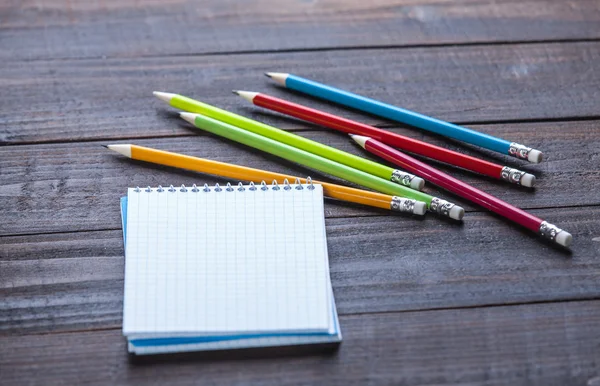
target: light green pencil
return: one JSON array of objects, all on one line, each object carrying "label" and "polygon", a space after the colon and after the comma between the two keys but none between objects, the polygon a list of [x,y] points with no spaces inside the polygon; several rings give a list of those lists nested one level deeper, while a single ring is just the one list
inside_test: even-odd
[{"label": "light green pencil", "polygon": [[386,166],[320,143],[230,112],[181,95],[161,92],[154,92],[155,96],[176,108],[189,112],[202,114],[252,132],[337,162],[393,182],[419,190],[423,188],[425,181],[421,178],[409,173]]},{"label": "light green pencil", "polygon": [[260,135],[226,123],[201,114],[187,113],[180,113],[181,117],[198,128],[220,136],[300,164],[347,180],[383,193],[390,194],[411,199],[425,203],[428,209],[457,220],[463,219],[464,209],[445,200],[431,196],[422,192],[405,187],[351,167]]}]

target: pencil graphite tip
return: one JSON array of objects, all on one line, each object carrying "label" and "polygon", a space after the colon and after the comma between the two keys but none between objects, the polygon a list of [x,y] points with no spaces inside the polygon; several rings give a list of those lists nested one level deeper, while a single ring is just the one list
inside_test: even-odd
[{"label": "pencil graphite tip", "polygon": [[180,115],[181,118],[192,124],[196,123],[195,122],[195,119],[197,115],[197,114],[185,112],[181,112]]},{"label": "pencil graphite tip", "polygon": [[106,146],[107,148],[125,156],[129,158],[131,158],[131,145],[127,144],[113,144],[115,145],[110,145]]},{"label": "pencil graphite tip", "polygon": [[176,94],[163,92],[155,91],[153,91],[153,95],[159,99],[167,103],[170,103],[171,99],[176,96]]},{"label": "pencil graphite tip", "polygon": [[232,90],[232,93],[238,95],[239,95],[239,92],[236,90]]},{"label": "pencil graphite tip", "polygon": [[269,73],[265,73],[265,75],[284,87],[286,87],[286,81],[289,75],[290,74],[285,73],[267,72]]},{"label": "pencil graphite tip", "polygon": [[100,145],[106,148],[110,148],[106,145]]},{"label": "pencil graphite tip", "polygon": [[236,94],[240,96],[246,100],[252,103],[254,99],[254,98],[259,94],[255,92],[245,91],[238,90],[237,92],[236,90]]},{"label": "pencil graphite tip", "polygon": [[365,148],[366,144],[366,142],[370,139],[369,137],[351,134],[350,133],[351,138],[362,147]]}]

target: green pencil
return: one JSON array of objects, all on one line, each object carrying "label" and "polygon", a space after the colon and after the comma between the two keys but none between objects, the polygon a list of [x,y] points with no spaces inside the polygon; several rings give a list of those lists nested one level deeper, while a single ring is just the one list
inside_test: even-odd
[{"label": "green pencil", "polygon": [[463,219],[464,209],[449,202],[409,188],[402,186],[334,161],[260,135],[226,123],[201,114],[187,113],[180,113],[181,117],[196,127],[209,132],[280,157],[300,164],[347,180],[380,192],[408,198],[423,202],[427,205],[428,209],[457,220]]},{"label": "green pencil", "polygon": [[249,131],[275,140],[351,167],[393,182],[419,190],[423,188],[425,181],[421,178],[409,173],[392,168],[311,140],[259,122],[204,103],[181,95],[161,92],[154,92],[155,96],[176,108],[189,112],[202,114]]}]

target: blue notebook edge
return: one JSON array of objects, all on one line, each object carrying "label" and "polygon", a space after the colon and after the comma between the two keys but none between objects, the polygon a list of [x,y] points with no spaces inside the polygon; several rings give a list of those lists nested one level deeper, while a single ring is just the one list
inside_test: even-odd
[{"label": "blue notebook edge", "polygon": [[[135,347],[149,347],[166,346],[222,342],[251,339],[272,338],[300,338],[304,337],[309,338],[331,338],[329,342],[341,342],[342,338],[341,332],[339,326],[339,321],[334,298],[333,293],[331,293],[332,303],[332,313],[334,329],[332,333],[295,333],[261,334],[230,335],[220,336],[161,338],[138,339],[128,340],[130,351],[135,352]],[[126,246],[127,232],[127,196],[120,198],[120,205],[123,234],[124,250]],[[309,344],[314,343],[308,340],[297,344]]]}]

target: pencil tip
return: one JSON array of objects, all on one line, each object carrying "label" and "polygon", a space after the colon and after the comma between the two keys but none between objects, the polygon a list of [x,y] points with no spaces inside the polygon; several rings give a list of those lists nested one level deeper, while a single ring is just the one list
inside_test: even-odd
[{"label": "pencil tip", "polygon": [[240,92],[236,90],[232,90],[232,93],[237,95],[241,95],[238,93]]},{"label": "pencil tip", "polygon": [[108,148],[108,146],[106,145],[100,145],[106,148]]},{"label": "pencil tip", "polygon": [[176,96],[176,94],[168,93],[165,92],[153,91],[153,95],[159,99],[167,103],[170,103],[171,99]]},{"label": "pencil tip", "polygon": [[195,119],[198,114],[191,113],[187,112],[180,112],[180,117],[190,123],[194,125],[195,125]]},{"label": "pencil tip", "polygon": [[272,78],[272,75],[269,73],[264,73],[265,76],[269,78]]}]

